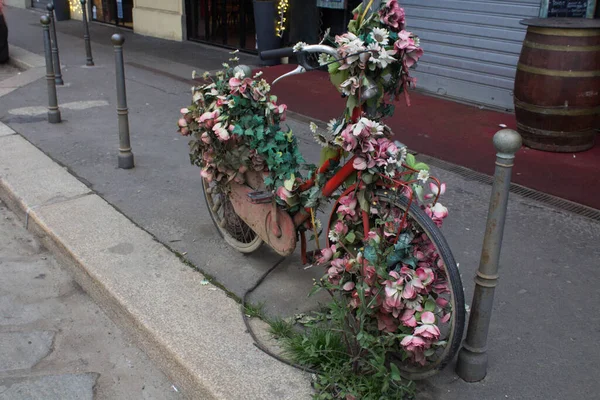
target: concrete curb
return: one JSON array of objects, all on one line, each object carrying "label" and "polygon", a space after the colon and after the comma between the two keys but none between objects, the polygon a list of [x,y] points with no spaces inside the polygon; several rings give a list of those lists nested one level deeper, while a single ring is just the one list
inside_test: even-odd
[{"label": "concrete curb", "polygon": [[[258,350],[245,330],[237,303],[214,285],[202,285],[203,276],[182,263],[175,255],[106,202],[20,135],[8,134],[0,137],[0,197],[17,215],[25,220],[26,228],[40,237],[43,244],[72,271],[75,279],[135,341],[183,392],[186,397],[193,399],[308,399],[312,393],[307,375],[291,367],[280,363]],[[0,131],[10,131],[6,128],[0,122]]]},{"label": "concrete curb", "polygon": [[5,80],[0,81],[0,97],[8,94],[17,89],[33,82],[45,76],[45,59],[38,55],[16,46],[10,44],[10,54],[9,63],[19,69],[24,70],[20,73]]}]

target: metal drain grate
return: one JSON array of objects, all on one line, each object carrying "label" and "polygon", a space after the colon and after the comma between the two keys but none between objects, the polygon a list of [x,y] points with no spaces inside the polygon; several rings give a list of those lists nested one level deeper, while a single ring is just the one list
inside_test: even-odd
[{"label": "metal drain grate", "polygon": [[[570,212],[580,216],[600,222],[600,210],[589,207],[564,199],[537,191],[511,182],[510,192],[528,199],[534,200],[554,208],[564,211]],[[480,182],[485,184],[492,185],[493,181],[493,177],[469,169],[464,167],[431,157],[426,155],[420,154],[419,159],[425,163],[456,174],[468,179]]]}]

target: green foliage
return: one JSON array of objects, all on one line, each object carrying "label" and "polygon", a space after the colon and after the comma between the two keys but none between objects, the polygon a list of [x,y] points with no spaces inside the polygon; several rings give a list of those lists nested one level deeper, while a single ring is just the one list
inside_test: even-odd
[{"label": "green foliage", "polygon": [[300,365],[319,371],[313,378],[313,385],[316,391],[314,399],[318,400],[335,399],[359,399],[372,400],[395,399],[410,399],[414,397],[415,384],[401,378],[399,369],[386,360],[385,341],[365,333],[360,338],[361,344],[358,345],[359,352],[350,351],[358,344],[353,342],[352,335],[349,331],[347,311],[342,301],[334,300],[329,306],[325,318],[322,313],[314,320],[321,321],[309,325],[309,329],[300,333],[295,332],[288,336],[280,335],[284,349],[284,354]]}]

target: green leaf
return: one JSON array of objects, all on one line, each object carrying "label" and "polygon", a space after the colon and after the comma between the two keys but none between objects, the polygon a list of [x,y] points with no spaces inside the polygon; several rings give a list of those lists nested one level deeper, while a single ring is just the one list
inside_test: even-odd
[{"label": "green leaf", "polygon": [[284,186],[288,191],[292,191],[295,183],[295,175],[292,173],[289,179],[288,179],[284,181]]},{"label": "green leaf", "polygon": [[356,236],[354,232],[352,231],[350,231],[345,237],[345,239],[347,242],[352,244],[356,240]]},{"label": "green leaf", "polygon": [[425,304],[424,306],[424,310],[427,311],[433,312],[435,310],[435,306],[436,302],[431,299],[428,299]]},{"label": "green leaf", "polygon": [[410,167],[411,167],[412,169],[416,162],[414,155],[410,154],[407,154],[405,163]]},{"label": "green leaf", "polygon": [[352,95],[348,97],[347,104],[347,109],[349,113],[352,113],[354,109],[357,105],[358,104],[358,100],[356,96]]},{"label": "green leaf", "polygon": [[391,363],[390,365],[391,375],[391,379],[395,381],[400,381],[401,379],[401,377],[400,372],[398,368],[395,364]]},{"label": "green leaf", "polygon": [[413,165],[413,168],[420,171],[421,170],[425,170],[429,171],[430,167],[426,164],[422,162],[420,162]]},{"label": "green leaf", "polygon": [[370,184],[373,183],[374,179],[374,175],[373,174],[363,173],[362,175],[362,179],[366,184]]},{"label": "green leaf", "polygon": [[368,212],[370,210],[369,201],[367,198],[366,190],[362,190],[357,193],[357,198],[359,202],[361,209]]},{"label": "green leaf", "polygon": [[370,246],[366,246],[363,252],[364,258],[372,264],[376,264],[377,260],[377,253],[376,249],[372,246],[368,245]]}]

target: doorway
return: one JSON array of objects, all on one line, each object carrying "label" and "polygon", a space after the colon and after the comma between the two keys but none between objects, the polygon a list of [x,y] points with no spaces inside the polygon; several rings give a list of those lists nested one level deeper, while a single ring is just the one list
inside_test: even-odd
[{"label": "doorway", "polygon": [[252,0],[186,0],[187,30],[189,40],[200,41],[227,47],[255,51],[256,45],[253,5]]},{"label": "doorway", "polygon": [[98,22],[106,23],[118,26],[133,29],[133,23],[132,13],[133,5],[133,0],[94,0],[90,3],[90,8],[88,11],[91,20]]}]

